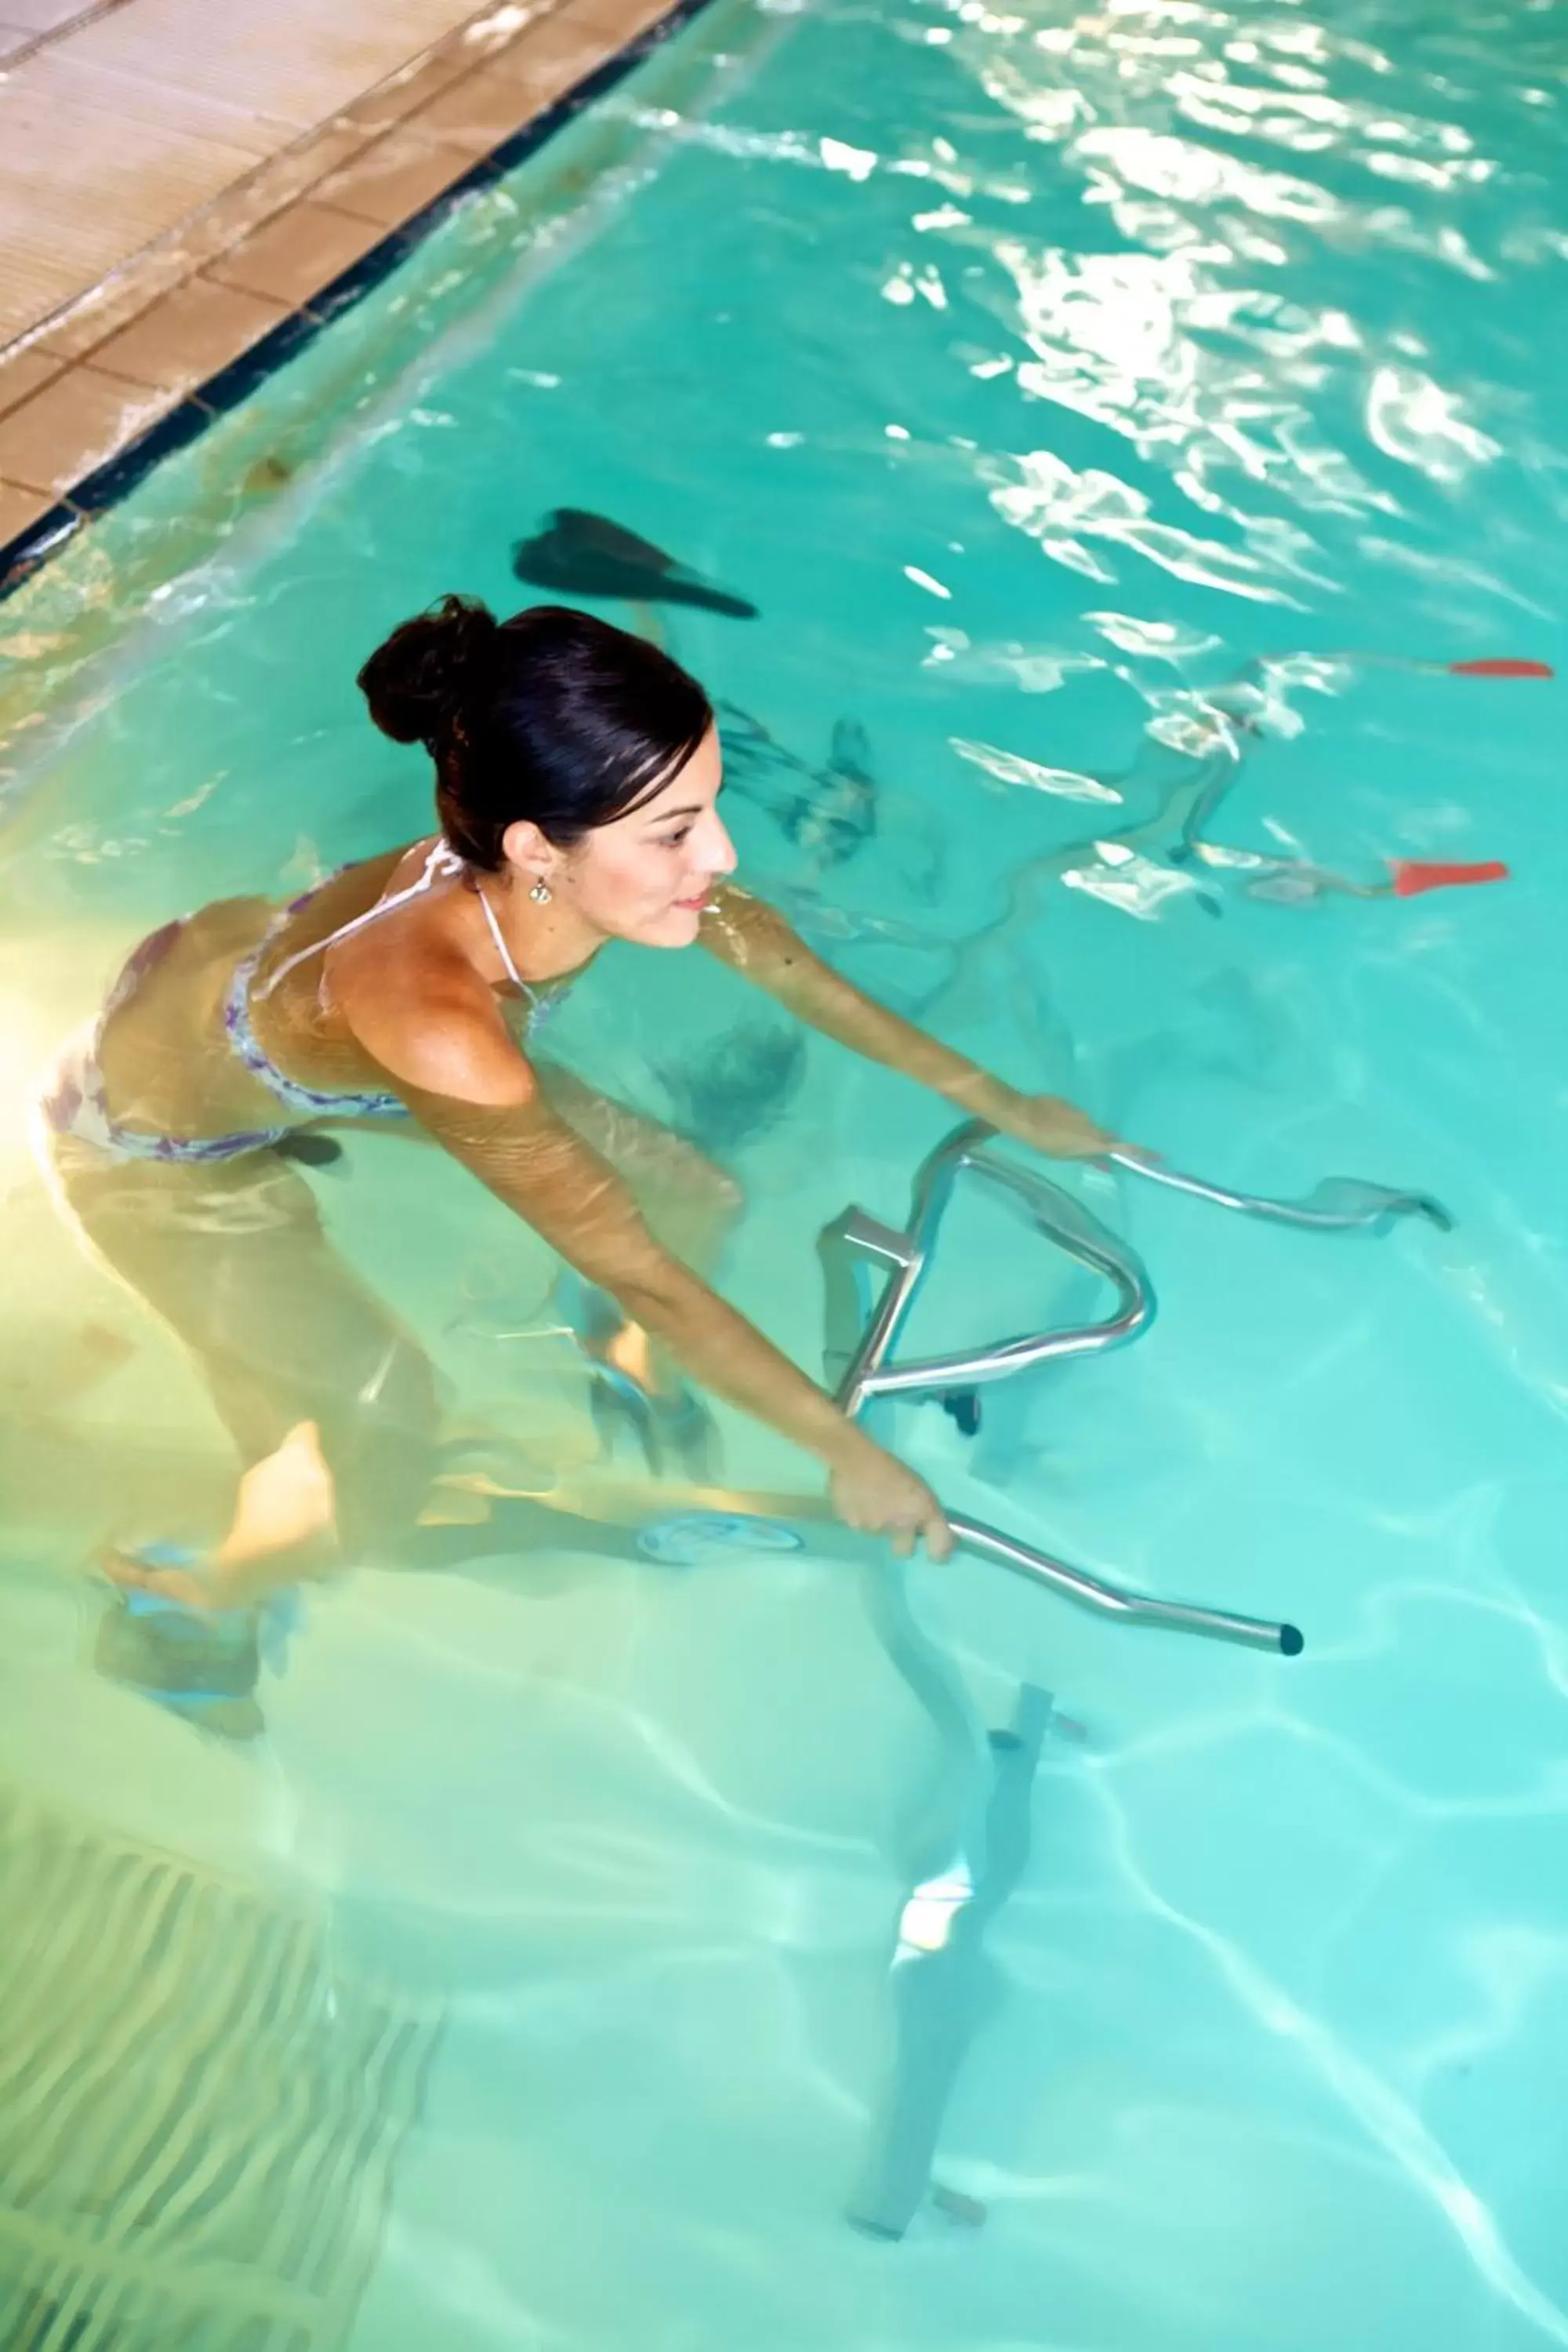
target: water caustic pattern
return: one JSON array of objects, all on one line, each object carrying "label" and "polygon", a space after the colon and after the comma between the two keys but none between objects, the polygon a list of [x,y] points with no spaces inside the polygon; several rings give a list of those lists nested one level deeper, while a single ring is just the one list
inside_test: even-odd
[{"label": "water caustic pattern", "polygon": [[[1568,1675],[1562,738],[1557,531],[1564,510],[1563,26],[1541,5],[1209,5],[1188,0],[746,8],[715,8],[12,602],[5,941],[5,1775],[41,1801],[323,1913],[343,1957],[442,2000],[447,2019],[353,2336],[356,2352],[489,2346],[1220,2352],[1518,2352],[1568,2340],[1561,2180],[1568,1948],[1563,1729]],[[826,1546],[652,1561],[592,1507],[528,1548],[487,1535],[489,1497],[612,1473],[543,1251],[450,1166],[374,1136],[314,1181],[333,1238],[431,1349],[447,1389],[449,1454],[422,1574],[366,1562],[216,1673],[256,1738],[205,1736],[117,1680],[81,1565],[104,1530],[200,1540],[233,1476],[208,1406],[167,1336],[72,1251],[23,1154],[25,1078],[146,929],[221,892],[282,892],[424,826],[423,776],[364,728],[352,675],[388,625],[451,586],[509,603],[563,593],[664,635],[722,700],[743,867],[842,969],[1017,1082],[1059,1087],[1179,1168],[1283,1197],[1339,1173],[1416,1188],[1452,1213],[1374,1240],[1290,1233],[1117,1174],[1087,1174],[1083,1200],[1142,1255],[1162,1313],[1136,1347],[989,1389],[973,1436],[931,1404],[875,1410],[956,1508],[1149,1590],[1301,1622],[1299,1662],[1121,1631],[980,1564],[853,1570]],[[613,950],[560,1014],[561,1050],[596,1081],[704,1136],[746,1188],[724,1286],[805,1363],[822,1345],[811,1237],[849,1198],[895,1225],[942,1107],[782,1024],[732,976]],[[1104,1313],[1103,1295],[983,1199],[956,1202],[910,1341],[919,1350]],[[728,1416],[727,1475],[787,1490],[802,1464]]]}]

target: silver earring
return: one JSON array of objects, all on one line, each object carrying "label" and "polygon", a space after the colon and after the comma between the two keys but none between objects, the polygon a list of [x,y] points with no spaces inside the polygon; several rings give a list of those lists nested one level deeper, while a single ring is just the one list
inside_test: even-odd
[{"label": "silver earring", "polygon": [[545,880],[541,877],[533,884],[528,894],[530,900],[536,904],[542,905],[550,903],[552,895]]}]

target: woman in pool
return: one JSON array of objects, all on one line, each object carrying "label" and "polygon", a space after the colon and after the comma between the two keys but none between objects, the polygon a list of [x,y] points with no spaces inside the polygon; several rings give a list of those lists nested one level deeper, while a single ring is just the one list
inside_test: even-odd
[{"label": "woman in pool", "polygon": [[731,1181],[679,1137],[596,1095],[536,1050],[535,1034],[554,997],[612,938],[669,950],[700,945],[816,1027],[1043,1152],[1071,1157],[1100,1152],[1111,1140],[1067,1103],[1018,1093],[867,997],[823,964],[773,910],[730,881],[736,857],[718,809],[722,761],[710,705],[697,682],[652,645],[577,611],[539,606],[500,624],[481,604],[454,597],[393,632],[358,678],[379,729],[433,755],[439,835],[355,864],[280,911],[261,899],[221,901],[157,932],[133,954],[89,1040],[68,1056],[44,1107],[55,1167],[69,1207],[98,1252],[166,1319],[195,1355],[246,1465],[233,1526],[200,1567],[156,1566],[116,1551],[104,1563],[116,1580],[200,1606],[246,1606],[292,1578],[395,1540],[415,1520],[432,1480],[437,1415],[433,1374],[418,1344],[333,1254],[298,1167],[321,1123],[410,1118],[531,1225],[599,1295],[600,1355],[677,1432],[701,1416],[681,1372],[801,1444],[826,1466],[834,1507],[848,1525],[945,1557],[951,1541],[937,1499],[921,1478],[841,1415],[823,1391],[716,1293],[704,1277],[739,1200]]}]

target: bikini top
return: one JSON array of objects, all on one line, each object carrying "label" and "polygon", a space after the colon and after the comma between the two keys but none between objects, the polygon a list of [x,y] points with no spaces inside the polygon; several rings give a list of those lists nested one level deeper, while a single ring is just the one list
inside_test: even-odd
[{"label": "bikini top", "polygon": [[[400,906],[430,890],[439,881],[455,878],[465,872],[468,862],[449,846],[443,835],[436,835],[418,877],[402,889],[382,896],[371,908],[309,946],[284,959],[252,992],[258,998],[266,999],[291,970],[363,929]],[[477,892],[493,940],[507,974],[529,1004],[531,1022],[560,996],[562,990],[542,991],[528,983],[518,970],[492,907],[481,886]],[[304,898],[292,901],[283,919],[307,902]]]}]

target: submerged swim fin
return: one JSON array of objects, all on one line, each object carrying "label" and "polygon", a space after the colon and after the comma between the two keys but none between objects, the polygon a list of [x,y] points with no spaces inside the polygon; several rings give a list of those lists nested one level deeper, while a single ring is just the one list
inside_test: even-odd
[{"label": "submerged swim fin", "polygon": [[1408,898],[1439,888],[1471,886],[1510,878],[1509,866],[1500,860],[1472,862],[1400,860],[1390,861],[1391,892],[1397,898]]},{"label": "submerged swim fin", "polygon": [[695,606],[736,618],[757,618],[757,606],[710,583],[662,550],[605,517],[583,509],[561,507],[547,516],[544,529],[531,539],[516,541],[512,552],[513,575],[523,583],[568,593],[642,603],[660,602]]}]

